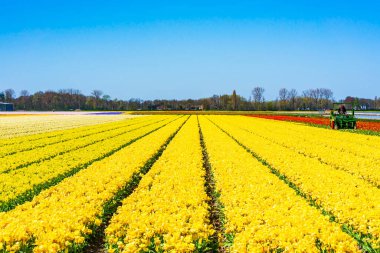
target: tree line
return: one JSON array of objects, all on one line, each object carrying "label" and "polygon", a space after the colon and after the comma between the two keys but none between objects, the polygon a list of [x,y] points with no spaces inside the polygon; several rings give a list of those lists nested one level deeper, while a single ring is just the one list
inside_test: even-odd
[{"label": "tree line", "polygon": [[[253,88],[249,98],[238,95],[234,89],[232,94],[216,95],[207,98],[179,100],[166,100],[162,99],[150,100],[145,100],[134,98],[127,100],[112,99],[109,95],[104,94],[101,90],[93,90],[90,95],[85,95],[76,89],[63,89],[56,91],[41,91],[31,94],[26,90],[22,90],[18,97],[13,89],[7,89],[0,92],[0,102],[10,102],[14,104],[16,110],[60,111],[73,110],[267,110],[271,111],[282,110],[322,110],[331,108],[334,101],[332,90],[325,88],[308,89],[300,93],[294,89],[280,88],[276,100],[265,100],[265,88],[257,86]],[[376,109],[380,109],[380,99],[366,99],[349,96],[338,102],[346,102],[353,103],[356,108],[364,110]]]}]

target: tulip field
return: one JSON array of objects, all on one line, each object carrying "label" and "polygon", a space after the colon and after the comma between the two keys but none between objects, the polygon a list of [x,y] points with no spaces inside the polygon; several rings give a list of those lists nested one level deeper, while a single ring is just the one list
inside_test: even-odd
[{"label": "tulip field", "polygon": [[236,115],[147,115],[139,117],[115,116],[51,116],[0,117],[0,253],[17,252],[51,253],[58,252],[89,252],[130,253],[176,252],[380,252],[380,136],[361,134],[315,127],[299,123]]}]

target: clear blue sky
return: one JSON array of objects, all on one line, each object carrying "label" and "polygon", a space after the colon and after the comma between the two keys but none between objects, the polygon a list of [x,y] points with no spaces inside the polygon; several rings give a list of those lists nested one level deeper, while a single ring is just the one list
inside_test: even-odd
[{"label": "clear blue sky", "polygon": [[175,98],[179,99],[207,97],[216,94],[232,93],[233,88],[239,94],[248,98],[254,86],[264,86],[266,99],[276,99],[280,87],[294,88],[301,92],[309,88],[324,87],[333,89],[336,100],[348,95],[373,98],[380,95],[380,1],[253,1],[146,1],[142,0],[128,1],[37,1],[0,0],[0,89],[13,88],[17,93],[24,88],[32,92],[40,90],[67,88],[77,88],[87,95],[94,89],[100,89],[113,98],[125,99],[134,98],[148,99],[159,98]]}]

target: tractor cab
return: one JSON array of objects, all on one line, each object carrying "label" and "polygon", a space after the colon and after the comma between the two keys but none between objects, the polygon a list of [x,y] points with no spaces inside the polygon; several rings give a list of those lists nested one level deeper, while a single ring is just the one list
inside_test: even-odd
[{"label": "tractor cab", "polygon": [[[333,107],[330,112],[330,127],[337,130],[340,129],[356,129],[356,122],[357,120],[354,115],[354,108],[352,103],[333,103]],[[351,113],[348,112],[351,111]]]}]

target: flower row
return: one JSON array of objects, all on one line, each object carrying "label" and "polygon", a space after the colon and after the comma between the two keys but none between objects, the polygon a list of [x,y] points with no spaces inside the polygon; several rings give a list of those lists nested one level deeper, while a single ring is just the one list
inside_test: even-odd
[{"label": "flower row", "polygon": [[16,137],[21,136],[41,133],[65,129],[69,129],[77,127],[86,126],[103,123],[116,121],[121,120],[127,118],[124,115],[106,116],[74,115],[56,115],[52,116],[26,116],[3,118],[0,119],[0,139],[7,139]]},{"label": "flower row", "polygon": [[59,184],[44,191],[30,202],[20,205],[13,210],[5,213],[0,213],[0,249],[9,252],[21,251],[46,252],[76,251],[81,249],[89,235],[93,233],[93,229],[101,225],[105,210],[106,203],[112,200],[133,178],[150,158],[154,156],[160,148],[167,140],[183,123],[184,119],[174,121],[127,146],[114,154],[95,163],[71,177],[65,179]]},{"label": "flower row", "polygon": [[204,252],[210,237],[214,232],[210,224],[207,201],[208,197],[205,191],[205,173],[202,162],[202,153],[196,117],[192,116],[173,140],[159,159],[141,181],[136,191],[123,201],[122,205],[112,219],[106,230],[107,241],[109,246],[108,252],[195,252]]},{"label": "flower row", "polygon": [[[300,153],[248,132],[242,128],[248,124],[239,118],[210,117],[214,122],[220,126],[243,145],[248,148],[276,170],[280,174],[285,176],[301,191],[313,200],[319,206],[334,216],[337,222],[354,228],[356,232],[369,235],[371,243],[378,249],[380,245],[380,206],[376,203],[380,203],[380,198],[379,189],[352,175],[343,171],[334,169],[332,166],[322,163],[319,160],[308,157]],[[279,127],[276,122],[272,122],[272,129]],[[313,127],[308,129],[313,132]],[[253,119],[252,124],[257,123]]]},{"label": "flower row", "polygon": [[318,128],[317,129],[302,125],[294,124],[290,124],[287,122],[276,122],[277,127],[273,127],[273,121],[259,119],[245,118],[243,128],[255,135],[264,138],[305,155],[319,160],[336,168],[357,176],[358,178],[362,178],[374,185],[380,188],[380,171],[377,164],[380,159],[380,138],[376,136],[353,135],[349,133],[345,133]]},{"label": "flower row", "polygon": [[11,171],[7,173],[0,174],[0,179],[2,183],[0,186],[0,198],[1,210],[9,210],[9,204],[13,205],[15,200],[22,201],[27,196],[33,195],[41,189],[48,187],[51,183],[61,179],[86,167],[95,161],[100,160],[129,144],[132,141],[162,126],[176,117],[166,119],[166,121],[160,122],[139,128],[129,132],[91,144],[81,149],[66,153],[40,163],[34,163],[24,168]]},{"label": "flower row", "polygon": [[[225,233],[235,237],[231,246],[231,252],[266,252],[270,251],[305,252],[319,252],[319,246],[322,250],[340,252],[359,252],[358,246],[354,239],[343,232],[337,224],[330,223],[327,217],[323,216],[319,211],[312,207],[283,182],[271,173],[269,169],[257,160],[232,139],[202,116],[201,126],[210,162],[213,172],[217,190],[220,195],[220,202],[224,206],[225,224]],[[315,244],[318,240],[320,245]]]},{"label": "flower row", "polygon": [[123,128],[137,124],[152,121],[155,117],[145,117],[141,118],[136,118],[128,120],[123,120],[115,122],[98,124],[96,125],[87,126],[70,129],[62,130],[34,135],[29,135],[15,138],[11,140],[7,139],[0,140],[0,158],[5,156],[10,155],[21,152],[39,148],[48,146],[71,140],[88,136],[98,133],[103,132],[110,131],[114,129]]},{"label": "flower row", "polygon": [[277,120],[282,121],[288,121],[306,123],[320,125],[326,125],[328,126],[330,122],[329,119],[325,118],[313,117],[291,116],[287,115],[280,115],[262,114],[254,114],[248,116],[253,117],[261,118]]},{"label": "flower row", "polygon": [[[111,138],[115,138],[120,135],[140,128],[153,123],[147,122],[149,123],[144,122],[134,125],[129,125],[128,121],[122,121],[125,123],[120,126],[116,126],[111,128],[107,127],[104,130],[101,126],[98,130],[88,134],[82,133],[79,136],[74,133],[67,136],[68,140],[41,147],[38,147],[34,149],[19,152],[0,158],[0,172],[8,171],[27,166],[30,164],[50,159],[57,156],[79,150],[88,146],[94,143],[103,141]],[[22,145],[20,145],[21,149]]]}]

